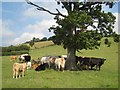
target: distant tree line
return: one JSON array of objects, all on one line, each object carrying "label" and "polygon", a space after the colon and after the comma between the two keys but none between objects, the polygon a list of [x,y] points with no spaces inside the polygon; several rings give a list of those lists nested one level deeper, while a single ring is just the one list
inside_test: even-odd
[{"label": "distant tree line", "polygon": [[25,44],[31,44],[29,43],[33,44],[33,42],[40,42],[45,41],[49,41],[53,39],[53,37],[48,37],[50,38],[44,37],[41,39],[33,37],[33,39],[29,41],[25,42]]},{"label": "distant tree line", "polygon": [[[115,32],[107,34],[104,34],[104,38],[105,36],[106,38],[104,42],[108,47],[112,44],[111,43],[108,38],[109,37],[113,37],[114,41],[114,42],[118,43],[120,40],[120,35]],[[34,46],[35,42],[49,41],[52,40],[50,41],[54,41],[54,36],[52,36],[48,38],[46,37],[44,37],[41,39],[33,37],[33,39],[29,41],[25,42],[25,44],[29,44],[32,48]]]},{"label": "distant tree line", "polygon": [[47,37],[44,37],[41,39],[33,37],[33,39],[29,41],[25,42],[25,44],[29,44],[32,48],[34,46],[36,49],[35,45],[35,41],[36,42],[48,41],[53,40],[53,35],[51,38],[50,36],[47,40]]},{"label": "distant tree line", "polygon": [[1,55],[3,56],[14,55],[18,55],[26,53],[29,53],[30,47],[28,45],[22,44],[23,45],[16,46],[10,45],[12,46],[4,47],[0,47],[2,51],[3,52],[0,52]]}]

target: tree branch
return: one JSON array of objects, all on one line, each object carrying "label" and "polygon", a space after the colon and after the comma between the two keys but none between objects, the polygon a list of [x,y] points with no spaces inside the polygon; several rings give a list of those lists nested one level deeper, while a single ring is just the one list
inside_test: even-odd
[{"label": "tree branch", "polygon": [[26,0],[27,3],[36,7],[37,7],[37,10],[49,12],[47,13],[54,15],[59,15],[63,17],[66,17],[66,15],[64,15],[57,9],[55,10],[59,13],[54,13],[44,8],[37,5],[33,3],[28,0]]},{"label": "tree branch", "polygon": [[69,4],[68,2],[61,2],[69,14],[70,11]]}]

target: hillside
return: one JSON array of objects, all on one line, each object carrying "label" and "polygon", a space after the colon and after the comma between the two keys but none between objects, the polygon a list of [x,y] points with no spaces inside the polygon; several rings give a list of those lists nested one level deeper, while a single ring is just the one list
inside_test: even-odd
[{"label": "hillside", "polygon": [[[80,56],[98,57],[102,57],[107,59],[106,60],[100,71],[89,70],[88,72],[87,70],[81,71],[68,71],[60,72],[53,70],[46,69],[45,71],[36,72],[35,70],[27,70],[24,78],[21,78],[17,80],[12,78],[12,68],[13,62],[10,61],[8,56],[3,56],[2,63],[2,85],[3,88],[118,88],[118,43],[113,42],[112,38],[110,38],[111,42],[112,42],[111,47],[107,47],[107,46],[103,44],[104,43],[103,40],[99,49],[93,50],[81,50],[81,53],[77,52],[77,55]],[[50,46],[49,45],[50,42],[44,42],[42,43],[37,43],[36,45],[41,46],[43,47],[45,44],[47,47],[42,48],[34,49],[30,50],[30,54],[32,57],[32,59],[36,59],[39,57],[41,57],[47,55],[59,55],[66,54],[66,50],[61,46],[54,45]],[[48,43],[48,46],[47,45]]]},{"label": "hillside", "polygon": [[31,48],[31,49],[35,49],[42,48],[54,45],[55,44],[51,41],[43,41],[41,42],[35,42],[34,46],[32,47]]}]

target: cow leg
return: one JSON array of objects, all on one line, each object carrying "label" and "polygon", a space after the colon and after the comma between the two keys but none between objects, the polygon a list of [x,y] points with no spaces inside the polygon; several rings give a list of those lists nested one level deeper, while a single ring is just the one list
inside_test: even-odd
[{"label": "cow leg", "polygon": [[57,71],[57,64],[55,64],[55,68]]},{"label": "cow leg", "polygon": [[91,66],[90,62],[87,62],[87,69],[88,71],[90,66]]},{"label": "cow leg", "polygon": [[99,70],[100,72],[100,68],[101,68],[99,65]]},{"label": "cow leg", "polygon": [[59,72],[60,68],[60,63],[56,63],[56,70],[58,70]]},{"label": "cow leg", "polygon": [[21,78],[21,74],[19,74],[19,78]]},{"label": "cow leg", "polygon": [[79,66],[80,70],[83,70],[83,67],[82,69],[83,65],[84,64],[80,64]]},{"label": "cow leg", "polygon": [[98,65],[96,65],[96,72],[98,69]]},{"label": "cow leg", "polygon": [[61,65],[61,71],[65,72],[64,71],[64,65]]},{"label": "cow leg", "polygon": [[19,78],[21,78],[21,71],[19,71]]},{"label": "cow leg", "polygon": [[24,72],[26,71],[22,70],[22,77],[24,77]]},{"label": "cow leg", "polygon": [[93,70],[94,65],[91,65],[91,70]]},{"label": "cow leg", "polygon": [[29,66],[27,66],[27,71],[29,68]]},{"label": "cow leg", "polygon": [[64,69],[61,65],[61,71],[65,72],[64,71]]},{"label": "cow leg", "polygon": [[48,62],[49,70],[50,68],[50,62]]},{"label": "cow leg", "polygon": [[56,63],[55,66],[56,66],[56,70],[59,70],[59,63]]},{"label": "cow leg", "polygon": [[59,66],[61,66],[59,62],[58,65],[58,70],[59,72],[61,67]]},{"label": "cow leg", "polygon": [[92,71],[92,67],[91,65],[91,69]]},{"label": "cow leg", "polygon": [[81,65],[78,66],[79,70],[83,71],[81,70],[83,70]]},{"label": "cow leg", "polygon": [[15,70],[13,70],[13,78],[15,78]]},{"label": "cow leg", "polygon": [[16,71],[16,80],[18,77],[18,71]]},{"label": "cow leg", "polygon": [[[96,70],[99,70],[100,71],[101,64],[100,66],[99,63],[96,65]],[[97,69],[98,68],[100,69]]]},{"label": "cow leg", "polygon": [[86,69],[89,70],[89,66],[87,65],[86,64]]},{"label": "cow leg", "polygon": [[27,61],[27,71],[29,68],[28,62]]}]

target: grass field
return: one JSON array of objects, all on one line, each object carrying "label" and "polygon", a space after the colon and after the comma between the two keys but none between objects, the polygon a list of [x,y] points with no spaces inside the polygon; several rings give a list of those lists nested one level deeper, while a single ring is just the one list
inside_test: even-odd
[{"label": "grass field", "polygon": [[[83,56],[102,57],[107,59],[103,66],[102,65],[101,71],[95,71],[91,70],[87,71],[88,70],[80,71],[68,71],[60,72],[53,70],[49,70],[47,69],[44,71],[37,72],[32,69],[33,70],[27,70],[26,72],[26,76],[23,78],[17,79],[13,79],[12,76],[12,68],[13,62],[10,61],[9,56],[3,56],[2,59],[2,88],[118,88],[118,44],[113,42],[112,43],[111,47],[108,47],[102,44],[100,48],[101,49],[93,50],[82,50],[81,53],[78,53],[77,51],[77,55]],[[63,49],[62,46],[53,45],[53,46],[46,47],[42,48],[32,49],[30,52],[31,57],[32,55],[32,59],[36,59],[39,57],[41,57],[47,55],[59,55],[66,54],[66,50]],[[39,47],[41,46],[37,44]]]}]

